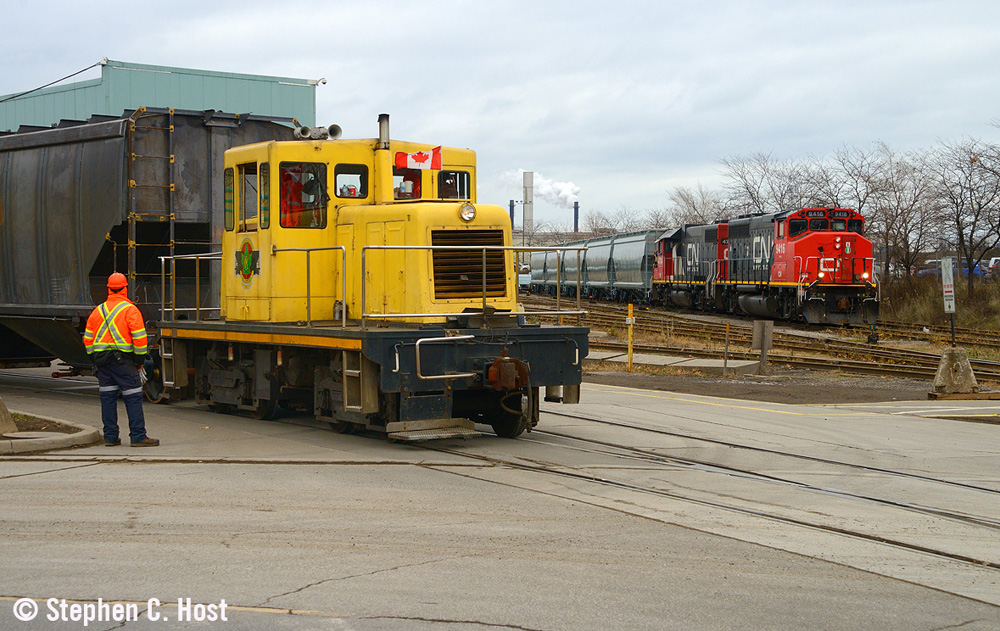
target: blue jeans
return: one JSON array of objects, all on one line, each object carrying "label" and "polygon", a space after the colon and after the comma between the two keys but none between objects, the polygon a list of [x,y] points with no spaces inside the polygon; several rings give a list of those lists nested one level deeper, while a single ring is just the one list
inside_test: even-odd
[{"label": "blue jeans", "polygon": [[120,362],[113,359],[103,366],[98,367],[96,372],[99,384],[104,436],[106,442],[113,442],[119,439],[117,398],[120,390],[126,409],[129,423],[130,439],[133,444],[142,441],[147,437],[142,406],[143,398],[143,389],[138,376],[138,370],[130,359],[125,358]]}]

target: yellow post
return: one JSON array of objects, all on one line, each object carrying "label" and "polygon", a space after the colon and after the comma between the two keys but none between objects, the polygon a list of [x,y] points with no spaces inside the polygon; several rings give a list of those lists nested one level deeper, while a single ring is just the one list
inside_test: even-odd
[{"label": "yellow post", "polygon": [[633,310],[633,306],[630,302],[628,306],[628,315],[627,319],[628,331],[628,372],[633,372],[633,327],[634,323]]}]

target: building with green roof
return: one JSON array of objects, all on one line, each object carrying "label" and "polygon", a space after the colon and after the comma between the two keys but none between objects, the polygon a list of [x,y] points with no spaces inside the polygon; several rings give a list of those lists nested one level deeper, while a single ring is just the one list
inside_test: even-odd
[{"label": "building with green roof", "polygon": [[314,126],[316,117],[315,89],[320,80],[232,73],[140,64],[105,59],[100,62],[102,77],[33,91],[0,96],[0,130],[16,131],[21,127],[50,127],[64,120],[85,120],[94,115],[121,116],[123,112],[143,107],[194,110],[213,110],[238,114],[251,114],[269,117],[296,118],[301,125]]}]

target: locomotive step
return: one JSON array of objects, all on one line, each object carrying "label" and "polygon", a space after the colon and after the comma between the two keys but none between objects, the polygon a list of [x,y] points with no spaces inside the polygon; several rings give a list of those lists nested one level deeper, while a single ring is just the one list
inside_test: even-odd
[{"label": "locomotive step", "polygon": [[411,430],[388,433],[386,438],[393,440],[411,442],[452,438],[468,438],[482,436],[482,434],[474,429],[463,426],[453,426],[444,428]]}]

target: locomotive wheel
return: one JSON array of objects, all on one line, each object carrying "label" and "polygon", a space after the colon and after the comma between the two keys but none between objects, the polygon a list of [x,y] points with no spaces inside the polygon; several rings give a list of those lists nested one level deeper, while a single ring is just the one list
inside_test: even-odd
[{"label": "locomotive wheel", "polygon": [[[491,426],[498,437],[505,438],[515,438],[523,433],[528,427],[530,419],[529,414],[526,412],[523,393],[517,391],[507,395],[499,400],[496,409],[483,414],[483,420]],[[515,412],[512,405],[515,394],[518,398],[517,406],[520,410]],[[538,389],[534,389],[536,398]],[[528,407],[530,408],[530,398]]]},{"label": "locomotive wheel", "polygon": [[259,400],[256,408],[251,411],[251,416],[256,419],[261,420],[273,420],[278,406],[278,401],[274,398],[271,399]]},{"label": "locomotive wheel", "polygon": [[527,417],[523,414],[514,415],[504,412],[500,412],[489,416],[489,423],[498,437],[503,438],[515,438],[523,433],[527,427],[528,423]]}]

